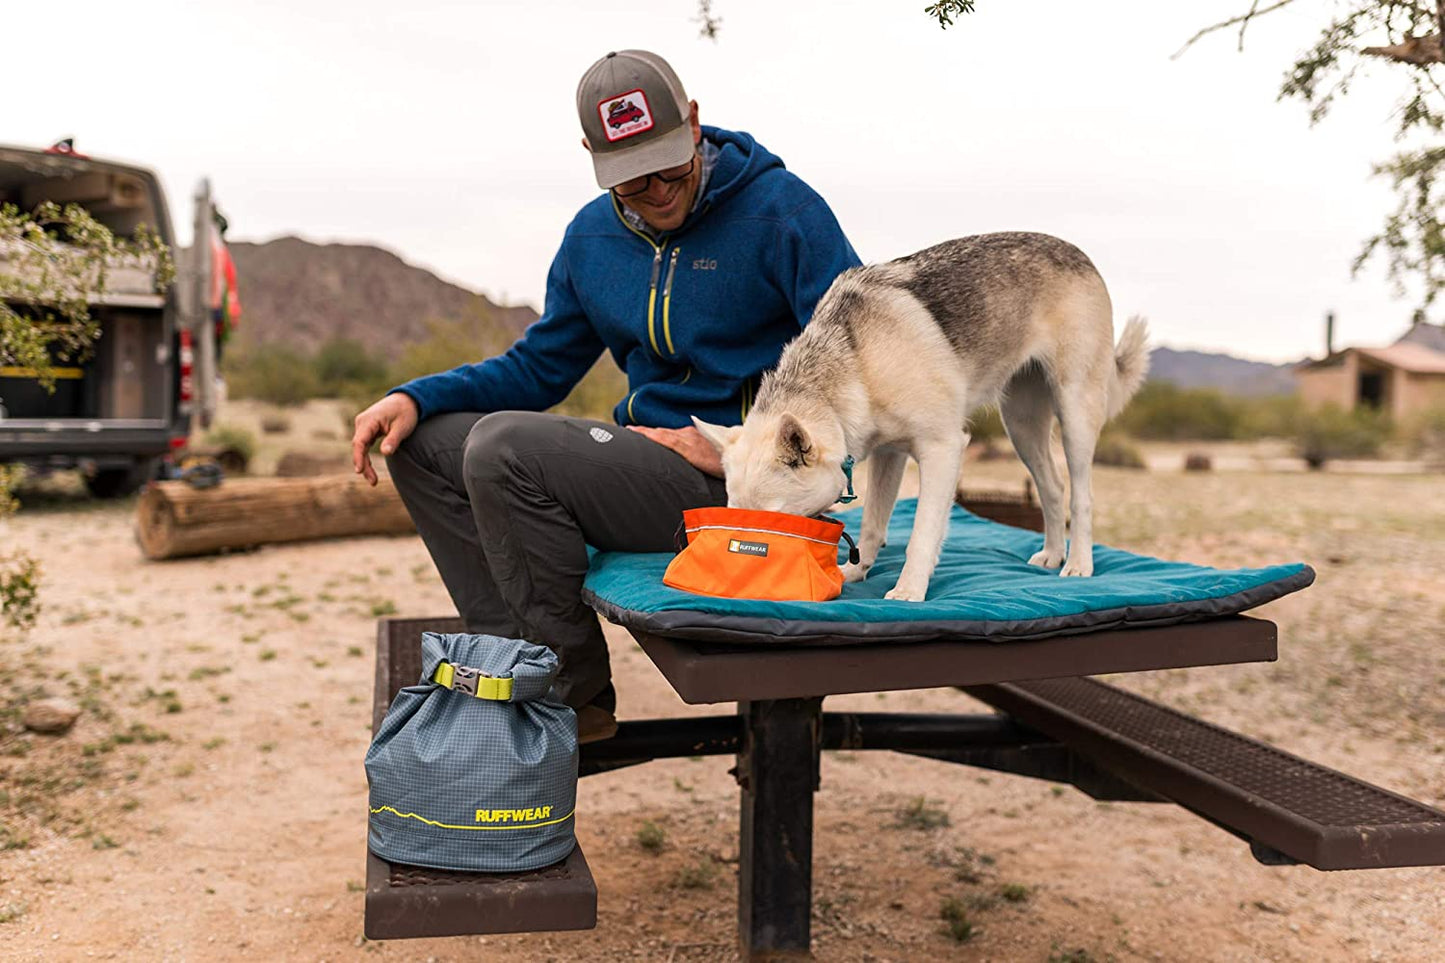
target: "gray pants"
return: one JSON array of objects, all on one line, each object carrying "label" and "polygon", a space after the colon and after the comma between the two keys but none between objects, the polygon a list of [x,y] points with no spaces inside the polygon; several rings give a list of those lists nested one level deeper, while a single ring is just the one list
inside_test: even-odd
[{"label": "gray pants", "polygon": [[676,453],[637,434],[604,422],[531,412],[500,412],[491,414],[453,413],[425,419],[388,460],[389,472],[468,630],[518,638],[550,646],[561,659],[557,693],[573,708],[594,703],[611,710],[615,705],[607,647],[596,614],[579,599],[589,560],[585,548],[645,552],[671,551],[683,509],[726,504],[725,482],[698,471]]}]

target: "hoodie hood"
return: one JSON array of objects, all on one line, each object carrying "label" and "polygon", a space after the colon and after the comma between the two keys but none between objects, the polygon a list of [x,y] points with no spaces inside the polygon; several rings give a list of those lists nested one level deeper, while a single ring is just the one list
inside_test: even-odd
[{"label": "hoodie hood", "polygon": [[784,169],[783,161],[758,143],[748,133],[703,126],[703,136],[719,148],[717,159],[708,181],[698,213],[711,207],[716,207],[739,192],[765,172],[774,169]]}]

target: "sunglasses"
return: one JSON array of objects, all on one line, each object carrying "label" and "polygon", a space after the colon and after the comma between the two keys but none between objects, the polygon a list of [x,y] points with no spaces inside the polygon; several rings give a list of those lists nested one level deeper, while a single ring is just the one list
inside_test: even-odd
[{"label": "sunglasses", "polygon": [[640,195],[648,189],[651,179],[655,178],[664,183],[674,183],[687,177],[693,172],[696,161],[696,153],[692,158],[685,164],[655,172],[625,181],[613,187],[613,192],[620,197],[630,197]]}]

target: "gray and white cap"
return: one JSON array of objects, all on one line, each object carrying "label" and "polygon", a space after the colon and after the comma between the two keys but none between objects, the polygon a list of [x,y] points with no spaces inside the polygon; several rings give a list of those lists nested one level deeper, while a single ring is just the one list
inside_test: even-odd
[{"label": "gray and white cap", "polygon": [[689,102],[680,80],[665,59],[645,50],[625,50],[608,53],[584,73],[577,90],[577,107],[584,134],[589,145],[599,186],[607,190],[633,178],[687,163],[695,150],[689,122]]}]

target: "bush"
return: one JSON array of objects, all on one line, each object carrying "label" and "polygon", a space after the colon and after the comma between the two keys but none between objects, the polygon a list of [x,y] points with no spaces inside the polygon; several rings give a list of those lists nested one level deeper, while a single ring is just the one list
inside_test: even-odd
[{"label": "bush", "polygon": [[256,455],[257,443],[255,436],[245,429],[230,424],[218,424],[204,436],[204,444],[218,448],[235,450],[248,464]]},{"label": "bush", "polygon": [[333,338],[322,345],[315,354],[314,363],[319,389],[323,396],[342,398],[361,392],[377,396],[391,386],[387,364],[384,358],[372,354],[358,341],[342,338]]},{"label": "bush", "polygon": [[503,353],[512,343],[512,335],[494,322],[488,314],[480,312],[470,319],[449,321],[435,320],[428,323],[426,340],[406,345],[388,372],[389,387],[419,377],[452,369],[460,365],[474,362]]},{"label": "bush", "polygon": [[25,630],[34,626],[39,610],[38,596],[40,568],[35,559],[22,555],[13,555],[0,558],[0,621],[17,630]]},{"label": "bush", "polygon": [[1295,438],[1296,450],[1311,468],[1318,469],[1331,459],[1376,457],[1391,431],[1389,417],[1377,411],[1365,408],[1346,411],[1330,403],[1302,417]]},{"label": "bush", "polygon": [[939,916],[945,922],[945,933],[956,942],[968,942],[975,934],[974,924],[968,918],[964,904],[955,898],[949,898],[941,902]]},{"label": "bush", "polygon": [[1243,418],[1241,402],[1214,389],[1182,389],[1168,382],[1147,382],[1115,422],[1118,427],[1134,437],[1156,440],[1224,440],[1239,437]]},{"label": "bush", "polygon": [[1288,438],[1296,435],[1302,420],[1307,413],[1302,400],[1297,394],[1245,399],[1234,399],[1240,414],[1235,437],[1243,439],[1266,438]]},{"label": "bush", "polygon": [[311,359],[289,347],[277,345],[249,345],[227,353],[224,364],[229,396],[236,398],[250,398],[285,406],[295,406],[320,395],[320,383]]},{"label": "bush", "polygon": [[640,847],[649,853],[657,854],[663,849],[666,839],[666,834],[664,829],[651,820],[646,820],[639,828],[636,833],[636,839]]},{"label": "bush", "polygon": [[1005,438],[1005,431],[998,407],[989,407],[975,411],[969,420],[969,429],[973,442],[986,444]]},{"label": "bush", "polygon": [[574,388],[567,398],[552,410],[561,414],[610,421],[614,407],[627,393],[627,382],[625,376],[616,366],[609,355],[604,355]]},{"label": "bush", "polygon": [[1098,465],[1135,469],[1147,469],[1147,465],[1137,446],[1117,432],[1105,432],[1100,438],[1096,447],[1094,463]]},{"label": "bush", "polygon": [[1422,458],[1432,462],[1445,462],[1445,403],[1432,407],[1412,417],[1402,429],[1401,437],[1413,457]]}]

